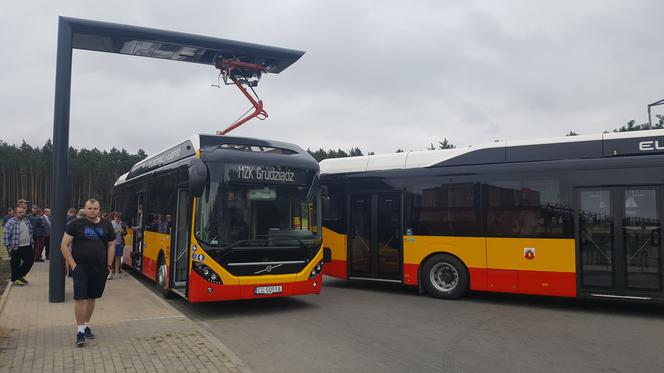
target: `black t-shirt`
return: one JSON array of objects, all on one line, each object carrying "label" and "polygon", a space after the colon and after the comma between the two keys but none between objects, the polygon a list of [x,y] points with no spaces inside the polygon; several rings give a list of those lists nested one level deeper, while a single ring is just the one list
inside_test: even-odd
[{"label": "black t-shirt", "polygon": [[114,230],[110,222],[101,218],[98,223],[94,223],[85,218],[78,218],[71,221],[66,227],[66,234],[74,237],[72,245],[72,255],[77,265],[82,265],[96,271],[106,271],[107,267],[108,242],[113,242],[116,238]]}]

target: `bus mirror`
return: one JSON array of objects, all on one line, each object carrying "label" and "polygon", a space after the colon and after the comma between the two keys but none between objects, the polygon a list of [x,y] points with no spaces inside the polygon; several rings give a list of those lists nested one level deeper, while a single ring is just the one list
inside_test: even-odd
[{"label": "bus mirror", "polygon": [[195,157],[192,161],[189,166],[189,191],[193,197],[200,197],[202,194],[206,185],[208,177],[208,171],[207,167],[203,161]]}]

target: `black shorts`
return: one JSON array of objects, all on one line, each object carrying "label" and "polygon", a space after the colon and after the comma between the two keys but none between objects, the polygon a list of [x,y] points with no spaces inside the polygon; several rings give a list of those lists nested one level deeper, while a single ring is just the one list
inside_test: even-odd
[{"label": "black shorts", "polygon": [[74,300],[91,299],[100,298],[103,293],[108,275],[108,271],[102,271],[91,269],[90,267],[83,265],[77,265],[73,271],[71,272],[73,280],[74,296]]}]

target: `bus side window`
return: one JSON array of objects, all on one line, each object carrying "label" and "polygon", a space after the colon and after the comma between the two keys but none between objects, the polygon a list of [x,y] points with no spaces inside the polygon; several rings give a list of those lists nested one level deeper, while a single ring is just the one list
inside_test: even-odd
[{"label": "bus side window", "polygon": [[334,193],[330,193],[328,197],[330,201],[324,206],[326,207],[323,211],[323,220],[341,220],[341,202],[342,198],[338,194]]},{"label": "bus side window", "polygon": [[565,228],[570,215],[561,202],[559,182],[554,180],[538,180],[512,181],[499,181],[489,183],[489,188],[487,219],[487,228],[489,236],[508,237],[561,237],[565,235]]},{"label": "bus side window", "polygon": [[[318,207],[322,209],[322,214],[323,226],[339,234],[346,234],[347,229],[346,212],[347,195],[346,192],[346,185],[339,183],[332,183],[327,185],[328,197],[323,206]],[[315,216],[311,212],[310,217],[315,223]]]},{"label": "bus side window", "polygon": [[421,235],[429,235],[472,236],[481,234],[481,222],[479,210],[479,184],[473,183],[453,183],[435,185],[415,184],[409,187],[410,209],[408,216],[407,225],[412,228],[414,234]]}]

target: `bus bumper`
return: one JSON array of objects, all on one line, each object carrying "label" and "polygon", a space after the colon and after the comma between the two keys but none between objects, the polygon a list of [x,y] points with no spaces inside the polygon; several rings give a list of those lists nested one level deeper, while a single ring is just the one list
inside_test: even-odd
[{"label": "bus bumper", "polygon": [[[199,275],[192,271],[190,277],[189,302],[205,302],[229,300],[270,298],[286,296],[312,294],[320,294],[322,283],[322,273],[308,280],[291,282],[242,285],[237,285],[215,284],[208,282]],[[254,290],[258,287],[267,287],[269,286],[281,286],[281,292],[269,294],[256,294]]]}]

